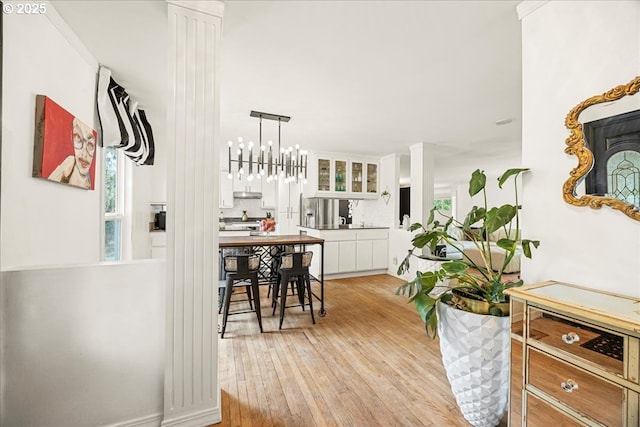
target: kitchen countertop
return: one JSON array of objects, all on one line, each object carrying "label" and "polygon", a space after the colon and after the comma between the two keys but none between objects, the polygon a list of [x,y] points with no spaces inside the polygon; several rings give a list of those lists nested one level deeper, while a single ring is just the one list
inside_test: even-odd
[{"label": "kitchen countertop", "polygon": [[239,217],[236,218],[232,217],[230,218],[225,218],[219,221],[219,231],[255,231],[260,229],[260,218],[254,218],[250,217],[247,221],[244,221]]},{"label": "kitchen countertop", "polygon": [[349,224],[347,225],[322,225],[313,227],[303,226],[299,226],[300,228],[304,228],[316,230],[352,230],[375,229],[388,229],[389,227],[376,226],[372,225],[365,225]]}]

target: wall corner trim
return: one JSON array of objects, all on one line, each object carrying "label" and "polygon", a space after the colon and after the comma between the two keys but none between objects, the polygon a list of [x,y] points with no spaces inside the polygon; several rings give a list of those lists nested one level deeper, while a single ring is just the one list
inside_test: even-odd
[{"label": "wall corner trim", "polygon": [[88,65],[95,69],[97,74],[99,63],[95,57],[85,45],[55,8],[52,2],[47,2],[47,12],[45,15],[49,20],[58,30],[61,34],[78,53]]},{"label": "wall corner trim", "polygon": [[545,4],[549,2],[549,0],[539,0],[537,1],[528,0],[524,1],[521,1],[516,7],[518,17],[521,22],[526,16],[527,16]]},{"label": "wall corner trim", "polygon": [[191,413],[173,418],[163,420],[160,427],[199,427],[218,423],[222,421],[220,406],[214,408],[208,409],[194,413]]},{"label": "wall corner trim", "polygon": [[216,0],[212,1],[184,0],[166,0],[168,4],[177,7],[189,9],[198,12],[213,16],[222,17],[224,10],[224,2]]}]

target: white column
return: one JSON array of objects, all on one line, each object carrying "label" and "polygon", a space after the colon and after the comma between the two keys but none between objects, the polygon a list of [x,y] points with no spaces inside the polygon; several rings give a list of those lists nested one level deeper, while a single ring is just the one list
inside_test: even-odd
[{"label": "white column", "polygon": [[222,18],[224,6],[222,1],[168,1],[168,34],[167,153],[167,180],[166,339],[163,426],[205,426],[219,422],[221,418],[218,373],[217,300],[217,233],[214,225],[217,217],[219,158],[219,87],[217,74],[219,59]]},{"label": "white column", "polygon": [[419,222],[425,224],[428,219],[430,210],[434,207],[434,163],[435,150],[433,145],[425,143],[419,143],[410,146],[411,166],[411,188],[410,215],[411,223]]},{"label": "white column", "polygon": [[399,216],[399,207],[400,199],[399,195],[400,187],[400,155],[396,154],[391,154],[381,158],[380,163],[381,174],[380,179],[380,193],[384,190],[389,191],[390,195],[389,202],[382,207],[386,224],[392,228],[399,228],[400,221]]}]

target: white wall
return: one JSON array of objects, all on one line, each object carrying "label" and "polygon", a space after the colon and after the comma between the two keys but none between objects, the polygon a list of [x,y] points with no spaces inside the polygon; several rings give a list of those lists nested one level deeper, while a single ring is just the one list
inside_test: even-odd
[{"label": "white wall", "polygon": [[[2,193],[0,233],[2,258],[0,265],[0,369],[2,386],[0,420],[2,426],[40,425],[73,426],[116,424],[156,425],[160,422],[163,405],[164,353],[164,262],[153,261],[127,264],[99,265],[102,227],[100,190],[87,191],[32,177],[35,98],[37,94],[47,95],[83,121],[97,128],[99,123],[94,116],[97,64],[49,3],[46,15],[4,14],[3,48]],[[139,182],[133,193],[145,194],[151,183],[149,171],[138,170]],[[143,201],[134,206],[134,224],[147,222],[149,206]],[[96,189],[101,187],[101,150],[96,150]]]},{"label": "white wall", "polygon": [[[522,276],[527,283],[553,279],[640,297],[640,223],[606,207],[599,210],[569,205],[562,199],[562,186],[577,163],[576,157],[564,154],[565,140],[570,133],[564,126],[564,119],[569,110],[588,97],[602,93],[617,85],[626,83],[640,73],[640,2],[589,1],[585,2],[548,2],[522,19],[523,63],[523,164],[533,169],[524,181],[524,231],[541,240],[541,246],[530,260],[523,261]],[[523,1],[518,8],[521,15],[531,5]]]},{"label": "white wall", "polygon": [[[35,110],[36,94],[47,95],[68,111],[96,129],[98,121],[94,118],[97,68],[87,60],[70,44],[48,18],[56,13],[52,11],[45,15],[4,14],[4,21],[2,103],[2,164],[1,243],[2,257],[0,269],[22,266],[96,262],[100,259],[101,213],[100,191],[91,191],[32,177]],[[95,162],[101,163],[101,150],[96,150]],[[101,170],[96,167],[96,179]]]},{"label": "white wall", "polygon": [[132,426],[135,419],[142,425],[159,425],[163,405],[164,337],[164,261],[151,260],[131,263],[90,265],[2,272],[1,302],[3,391],[0,412],[0,426],[82,426],[127,423]]},{"label": "white wall", "polygon": [[[50,97],[64,108],[98,131],[99,124],[95,111],[95,94],[98,63],[66,25],[51,6],[46,15],[23,16],[15,14],[5,14],[4,45],[3,112],[2,201],[2,269],[39,265],[52,265],[70,263],[93,263],[100,260],[102,223],[101,218],[102,203],[100,198],[102,150],[95,151],[96,175],[95,190],[88,191],[32,177],[35,95],[42,94]],[[133,194],[131,210],[133,228],[132,237],[132,258],[150,258],[150,252],[148,224],[150,220],[150,201],[166,201],[166,174],[163,124],[156,118],[152,123],[156,145],[156,166],[133,166],[132,182],[128,183]]]}]

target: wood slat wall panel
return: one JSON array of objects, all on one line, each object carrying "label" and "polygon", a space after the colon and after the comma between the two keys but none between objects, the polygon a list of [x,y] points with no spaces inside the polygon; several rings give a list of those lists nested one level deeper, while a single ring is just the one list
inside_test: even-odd
[{"label": "wood slat wall panel", "polygon": [[[393,292],[403,281],[387,275],[378,275],[327,281],[325,287],[325,305],[328,315],[323,318],[317,315],[319,304],[315,305],[316,325],[312,324],[308,309],[303,312],[300,307],[287,308],[282,331],[278,329],[278,315],[271,316],[270,302],[266,297],[266,287],[261,288],[264,333],[260,334],[254,312],[230,316],[224,338],[220,342],[220,377],[222,392],[222,422],[217,427],[310,426],[463,426],[468,425],[458,410],[442,365],[438,341],[427,337],[422,323],[413,305]],[[231,308],[243,309],[239,303]]]}]

